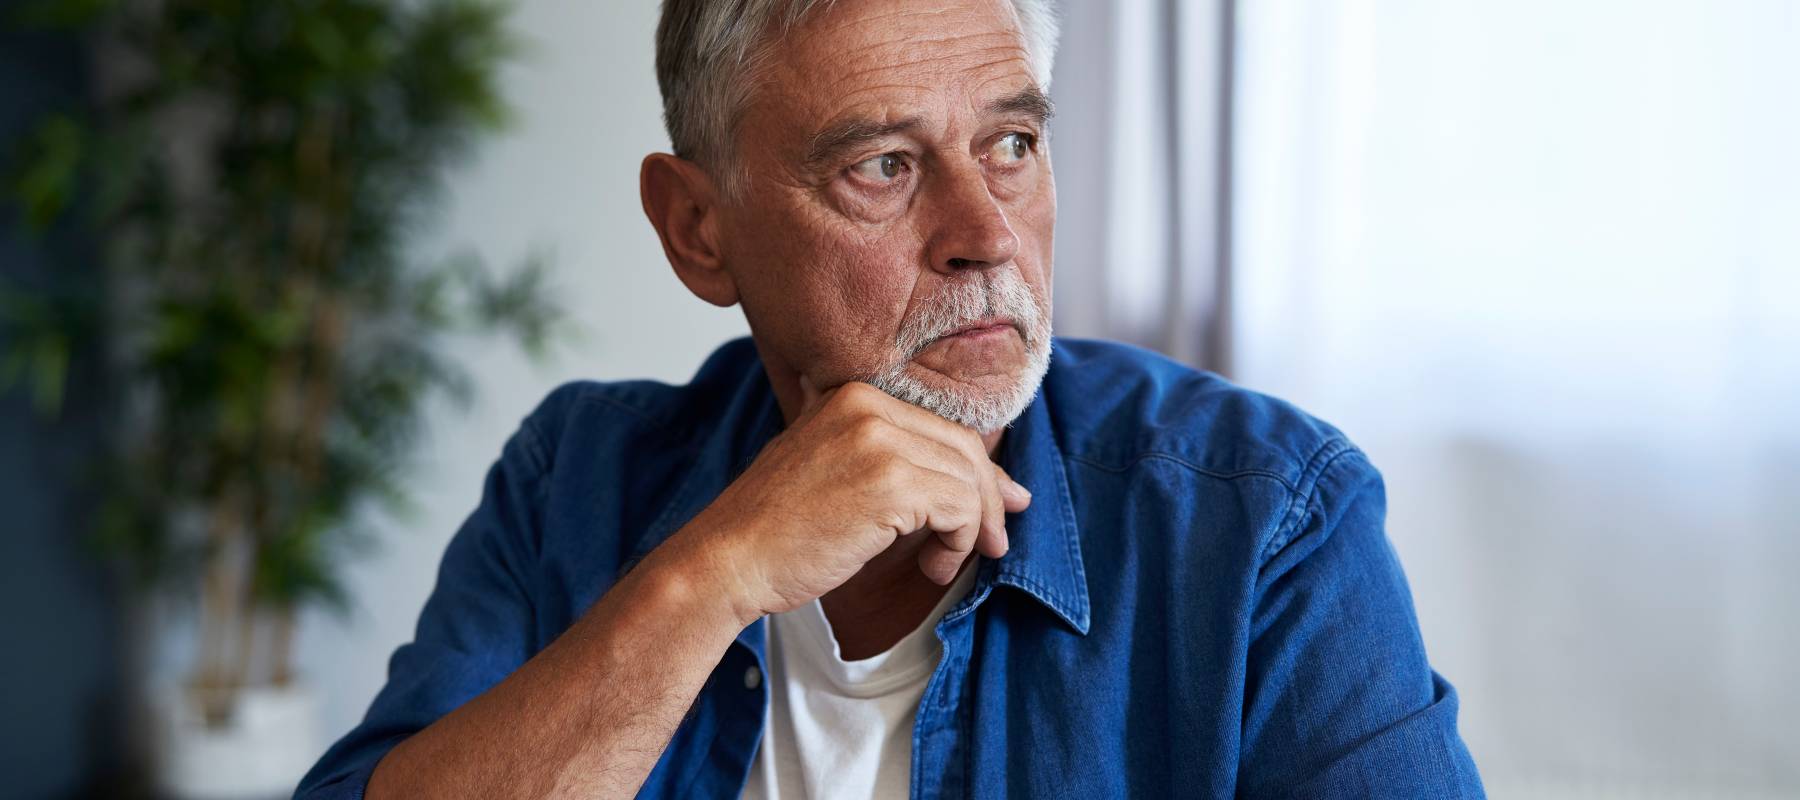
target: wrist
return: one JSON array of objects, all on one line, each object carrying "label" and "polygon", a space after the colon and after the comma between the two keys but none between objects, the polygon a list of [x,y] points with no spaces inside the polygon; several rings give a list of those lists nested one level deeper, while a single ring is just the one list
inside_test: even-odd
[{"label": "wrist", "polygon": [[691,543],[681,531],[650,553],[633,572],[642,572],[659,602],[672,613],[681,614],[732,638],[763,615],[760,605],[747,597],[743,580],[730,566],[733,560],[719,552],[716,545],[722,537],[709,537],[713,542]]}]

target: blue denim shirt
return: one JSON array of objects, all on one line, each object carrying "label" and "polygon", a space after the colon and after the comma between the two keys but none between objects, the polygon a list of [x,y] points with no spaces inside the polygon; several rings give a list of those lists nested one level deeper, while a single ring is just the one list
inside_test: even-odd
[{"label": "blue denim shirt", "polygon": [[[1405,798],[1482,796],[1478,773],[1456,729],[1457,694],[1428,664],[1404,575],[1384,532],[1383,482],[1364,455],[1337,431],[1292,407],[1141,350],[1111,343],[1058,339],[1041,393],[1002,438],[1000,462],[1035,498],[1026,511],[1008,518],[1011,552],[981,565],[973,590],[936,625],[944,653],[924,692],[913,733],[912,797],[1208,797]],[[719,348],[687,387],[640,382],[570,384],[555,391],[524,423],[489,474],[481,503],[450,543],[414,639],[392,655],[388,680],[361,723],[328,751],[298,789],[297,798],[359,798],[375,764],[391,747],[505,678],[574,623],[633,563],[713,500],[781,428],[781,416],[753,344],[743,338]],[[745,629],[722,658],[642,788],[646,797],[735,797],[740,793],[762,733],[767,697],[764,622]]]}]

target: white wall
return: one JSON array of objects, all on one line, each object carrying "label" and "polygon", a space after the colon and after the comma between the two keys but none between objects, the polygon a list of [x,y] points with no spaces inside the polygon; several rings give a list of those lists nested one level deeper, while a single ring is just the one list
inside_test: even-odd
[{"label": "white wall", "polygon": [[444,226],[424,249],[429,253],[473,247],[498,264],[509,264],[536,247],[546,247],[554,259],[554,283],[583,336],[548,363],[536,367],[511,348],[485,344],[460,351],[476,385],[478,399],[466,412],[442,407],[431,411],[416,468],[406,477],[420,511],[413,519],[375,521],[381,545],[348,567],[348,586],[355,606],[348,621],[317,613],[304,618],[298,646],[301,671],[326,693],[323,727],[332,740],[355,725],[385,678],[387,657],[410,637],[447,541],[479,499],[482,477],[522,417],[554,386],[573,378],[615,379],[645,377],[683,383],[715,345],[748,331],[737,309],[717,309],[694,298],[677,282],[639,205],[636,173],[643,154],[667,149],[653,67],[654,2],[611,3],[588,0],[525,0],[517,5],[513,26],[528,38],[532,53],[505,76],[505,93],[518,110],[515,126],[498,140],[482,146],[450,183]]}]

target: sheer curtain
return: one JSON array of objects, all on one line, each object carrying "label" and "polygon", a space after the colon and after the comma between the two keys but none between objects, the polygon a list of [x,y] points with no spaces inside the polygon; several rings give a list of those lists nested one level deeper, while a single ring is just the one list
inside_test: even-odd
[{"label": "sheer curtain", "polygon": [[1231,0],[1066,0],[1061,5],[1064,33],[1053,81],[1058,116],[1052,127],[1052,151],[1057,176],[1059,205],[1055,271],[1056,319],[1059,334],[1111,338],[1157,349],[1193,363],[1223,370],[1229,358],[1228,269],[1229,218],[1230,47]]},{"label": "sheer curtain", "polygon": [[1761,0],[1710,3],[1613,0],[1304,0],[1234,3],[1229,0],[1066,0],[1054,144],[1060,203],[1056,272],[1058,332],[1119,338],[1153,347],[1293,401],[1346,429],[1388,476],[1391,536],[1409,572],[1433,660],[1463,691],[1463,730],[1495,797],[1800,797],[1800,423],[1800,47],[1800,2]]},{"label": "sheer curtain", "polygon": [[1391,535],[1408,567],[1433,658],[1464,692],[1464,732],[1497,796],[1800,796],[1800,414],[1800,5],[1786,0],[1720,2],[1319,0],[1245,4],[1239,18],[1233,250],[1235,378],[1293,400],[1342,426],[1366,448],[1389,479]]}]

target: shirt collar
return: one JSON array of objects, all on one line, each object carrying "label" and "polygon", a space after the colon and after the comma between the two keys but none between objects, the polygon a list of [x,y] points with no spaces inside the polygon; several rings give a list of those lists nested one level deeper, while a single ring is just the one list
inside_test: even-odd
[{"label": "shirt collar", "polygon": [[1033,494],[1032,502],[1023,512],[1007,516],[1010,551],[995,563],[994,582],[1024,590],[1084,636],[1090,626],[1090,605],[1077,524],[1065,466],[1044,394],[1041,390],[1019,419],[1009,428],[1003,440],[1000,463],[1010,476]]},{"label": "shirt collar", "polygon": [[[1077,525],[1063,458],[1044,393],[1040,390],[1029,406],[1008,429],[1001,444],[1000,463],[1010,476],[1033,493],[1032,502],[1023,512],[1007,515],[1010,551],[995,563],[992,572],[981,576],[973,595],[984,595],[991,575],[992,583],[1014,587],[1031,596],[1083,636],[1090,626],[1090,606]],[[735,395],[697,447],[689,477],[639,541],[627,569],[711,503],[782,428],[781,414],[759,359],[752,358]],[[760,630],[746,630],[745,634],[760,640]]]}]

